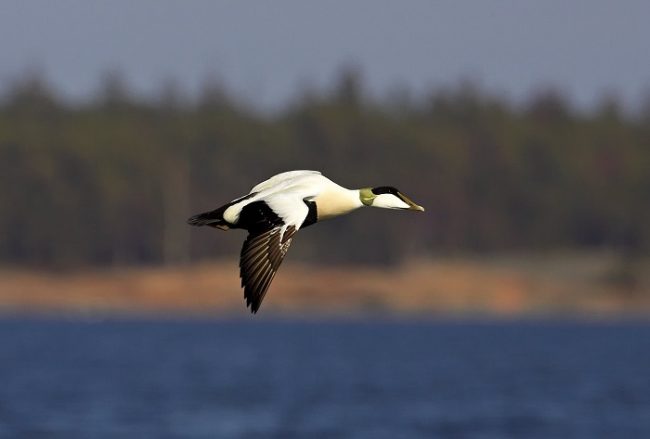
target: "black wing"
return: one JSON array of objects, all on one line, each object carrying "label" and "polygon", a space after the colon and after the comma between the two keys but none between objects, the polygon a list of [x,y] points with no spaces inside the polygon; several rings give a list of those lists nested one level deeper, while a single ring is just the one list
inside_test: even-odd
[{"label": "black wing", "polygon": [[243,245],[240,261],[240,276],[242,280],[247,307],[250,306],[253,313],[257,312],[270,285],[291,244],[291,240],[296,231],[295,226],[278,225],[268,230],[251,230]]}]

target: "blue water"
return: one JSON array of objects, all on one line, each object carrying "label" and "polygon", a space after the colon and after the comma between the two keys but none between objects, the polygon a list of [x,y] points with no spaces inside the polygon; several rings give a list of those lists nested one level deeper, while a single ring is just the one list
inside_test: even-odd
[{"label": "blue water", "polygon": [[97,322],[0,319],[0,438],[290,438],[294,437],[331,438],[650,438],[650,324],[503,323],[291,322],[251,320],[202,322],[192,321],[111,321]]}]

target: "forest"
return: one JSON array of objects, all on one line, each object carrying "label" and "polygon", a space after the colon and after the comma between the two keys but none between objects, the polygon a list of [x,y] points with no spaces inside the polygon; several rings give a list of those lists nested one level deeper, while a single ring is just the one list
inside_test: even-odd
[{"label": "forest", "polygon": [[163,87],[155,98],[135,98],[119,75],[108,75],[93,99],[77,104],[61,99],[41,76],[26,77],[10,86],[0,102],[0,265],[60,269],[115,266],[184,264],[236,255],[244,237],[240,233],[190,228],[185,221],[190,215],[214,208],[248,192],[252,186],[278,172],[295,169],[317,169],[336,182],[350,188],[393,185],[428,210],[423,214],[366,209],[303,231],[293,240],[292,260],[323,263],[395,264],[409,258],[459,254],[487,254],[497,252],[540,252],[562,249],[607,249],[635,258],[650,251],[650,104],[634,114],[624,111],[615,96],[606,97],[592,111],[578,111],[562,93],[550,88],[533,93],[525,103],[514,104],[467,81],[417,96],[404,89],[379,99],[368,96],[360,73],[347,69],[330,90],[307,90],[285,107],[275,111],[259,111],[216,82],[207,82],[195,99],[188,99],[173,86]]}]

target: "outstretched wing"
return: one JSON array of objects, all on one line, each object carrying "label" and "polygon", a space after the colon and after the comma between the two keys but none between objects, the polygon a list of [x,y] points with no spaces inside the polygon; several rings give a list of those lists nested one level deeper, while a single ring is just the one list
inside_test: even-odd
[{"label": "outstretched wing", "polygon": [[247,306],[250,306],[253,313],[257,312],[270,285],[289,248],[293,236],[297,230],[295,226],[282,225],[259,233],[250,233],[243,245],[240,262],[240,274]]},{"label": "outstretched wing", "polygon": [[240,274],[247,304],[253,313],[256,313],[282,261],[288,250],[293,236],[305,222],[310,211],[306,201],[311,199],[318,194],[318,188],[305,184],[288,187],[282,192],[268,195],[263,200],[255,201],[245,206],[241,211],[239,225],[248,230],[249,234],[243,245],[240,261]]}]

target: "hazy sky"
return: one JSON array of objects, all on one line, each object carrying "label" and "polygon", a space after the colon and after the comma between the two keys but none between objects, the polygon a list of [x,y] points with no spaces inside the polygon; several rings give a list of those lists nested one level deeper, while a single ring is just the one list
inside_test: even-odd
[{"label": "hazy sky", "polygon": [[210,74],[215,74],[249,100],[266,106],[284,102],[306,85],[329,86],[341,65],[353,64],[361,68],[373,92],[381,93],[401,83],[417,93],[433,85],[456,84],[463,76],[518,100],[528,94],[533,87],[551,83],[570,93],[581,106],[595,102],[604,92],[618,92],[633,106],[650,88],[650,0],[510,0],[439,1],[351,0],[338,1],[276,0],[271,1],[67,0],[48,1],[0,0],[0,85],[4,86],[30,69],[43,69],[52,83],[70,97],[85,97],[97,88],[101,75],[110,70],[120,70],[136,91],[147,94],[160,88],[162,83],[172,77],[191,92]]}]

